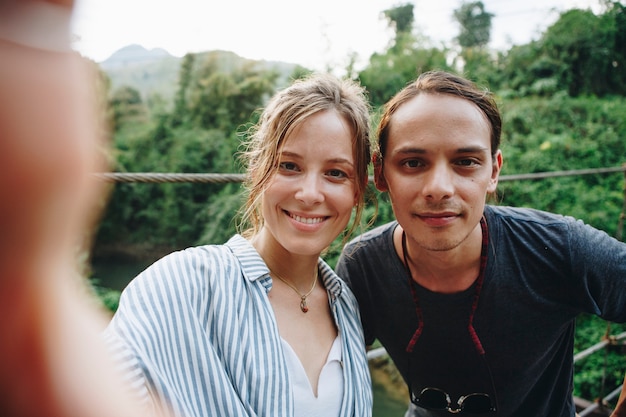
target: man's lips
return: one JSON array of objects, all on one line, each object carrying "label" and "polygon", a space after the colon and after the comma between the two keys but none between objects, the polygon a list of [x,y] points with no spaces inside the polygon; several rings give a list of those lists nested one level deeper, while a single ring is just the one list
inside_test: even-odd
[{"label": "man's lips", "polygon": [[459,216],[459,213],[450,211],[445,211],[447,212],[421,212],[417,213],[417,216],[427,218],[442,218],[455,217]]},{"label": "man's lips", "polygon": [[454,212],[423,212],[415,214],[417,217],[426,223],[433,226],[444,226],[452,222],[458,218],[461,214]]}]

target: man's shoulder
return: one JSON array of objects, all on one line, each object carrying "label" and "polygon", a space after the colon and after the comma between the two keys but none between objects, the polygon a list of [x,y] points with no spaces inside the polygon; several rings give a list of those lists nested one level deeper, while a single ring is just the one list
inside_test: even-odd
[{"label": "man's shoulder", "polygon": [[488,205],[485,209],[487,220],[529,222],[533,223],[552,224],[562,224],[567,222],[576,221],[573,218],[559,214],[549,212],[531,208],[522,207],[500,206]]},{"label": "man's shoulder", "polygon": [[491,237],[495,239],[506,236],[507,241],[519,241],[526,245],[532,242],[545,246],[548,241],[557,246],[567,242],[583,241],[593,236],[597,236],[598,230],[573,217],[530,208],[501,206],[486,206],[485,214]]}]

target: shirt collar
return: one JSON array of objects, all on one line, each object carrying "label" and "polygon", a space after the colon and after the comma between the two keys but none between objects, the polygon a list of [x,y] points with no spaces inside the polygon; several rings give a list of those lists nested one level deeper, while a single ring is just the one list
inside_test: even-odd
[{"label": "shirt collar", "polygon": [[[271,288],[272,283],[269,269],[259,254],[251,243],[241,235],[237,234],[232,237],[226,244],[238,259],[241,265],[243,276],[251,282],[258,280],[265,286],[268,292]],[[320,258],[318,261],[318,266],[323,284],[331,296],[333,302],[341,295],[344,283],[338,277],[328,264]]]}]

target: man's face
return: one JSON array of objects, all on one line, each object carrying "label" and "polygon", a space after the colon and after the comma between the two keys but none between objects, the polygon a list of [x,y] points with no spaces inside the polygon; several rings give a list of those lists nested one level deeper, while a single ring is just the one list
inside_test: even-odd
[{"label": "man's face", "polygon": [[375,165],[375,177],[378,190],[389,192],[395,217],[411,239],[424,249],[436,251],[452,250],[462,244],[478,225],[483,213],[486,195],[495,191],[502,162],[500,151],[492,158],[489,123],[476,105],[462,98],[444,94],[427,94],[423,93],[400,106],[391,119],[384,161]]}]

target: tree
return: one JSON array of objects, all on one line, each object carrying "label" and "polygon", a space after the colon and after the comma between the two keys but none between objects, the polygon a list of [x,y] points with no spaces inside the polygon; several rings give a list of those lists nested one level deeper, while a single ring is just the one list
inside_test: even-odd
[{"label": "tree", "polygon": [[573,9],[561,14],[559,20],[546,31],[542,38],[544,53],[561,63],[560,67],[559,80],[567,89],[571,96],[577,96],[586,92],[590,93],[597,89],[592,84],[603,81],[595,79],[594,74],[602,66],[603,56],[609,52],[607,46],[604,42],[603,36],[599,36],[601,31],[599,19],[589,10],[581,10]]},{"label": "tree", "polygon": [[187,96],[192,77],[192,73],[195,62],[196,55],[192,53],[189,53],[184,56],[180,67],[179,74],[178,89],[175,97],[174,110],[171,116],[171,122],[174,126],[182,124],[187,115]]},{"label": "tree", "polygon": [[449,69],[446,58],[447,51],[427,46],[427,38],[414,35],[412,25],[414,21],[412,4],[407,4],[383,11],[383,14],[388,22],[388,26],[395,31],[394,39],[387,50],[383,53],[375,53],[370,57],[369,65],[357,75],[362,84],[366,86],[370,96],[370,100],[373,106],[381,106],[410,81],[416,78],[419,73],[433,69]]},{"label": "tree", "polygon": [[112,121],[114,129],[118,129],[121,123],[128,122],[140,122],[146,119],[148,115],[147,109],[142,101],[139,91],[129,86],[122,86],[114,91],[110,101],[113,117]]},{"label": "tree", "polygon": [[608,9],[601,15],[596,15],[590,10],[573,9],[562,13],[556,23],[547,29],[541,38],[542,53],[558,64],[558,82],[563,85],[571,96],[590,94],[601,96],[612,94],[626,94],[626,7],[618,2],[607,2]]},{"label": "tree", "polygon": [[467,48],[484,47],[489,43],[490,38],[493,14],[487,12],[482,1],[476,1],[474,2],[463,2],[459,8],[453,11],[453,15],[455,19],[460,25],[460,32],[456,39],[462,48]]},{"label": "tree", "polygon": [[610,87],[609,94],[617,94],[626,95],[626,6],[618,1],[607,1],[607,12],[602,16],[603,26],[607,27],[608,37],[607,41],[612,45],[612,50],[610,55],[605,63],[607,70],[607,83]]},{"label": "tree", "polygon": [[224,54],[210,53],[198,67],[190,83],[187,107],[187,111],[194,125],[207,129],[219,129],[229,133],[234,131],[242,124],[246,123],[256,109],[262,106],[264,102],[274,90],[278,76],[278,72],[261,69],[256,61],[241,60],[233,61],[224,60]]},{"label": "tree", "polygon": [[382,13],[387,20],[389,26],[396,32],[395,41],[396,45],[403,43],[399,39],[405,34],[410,34],[413,28],[414,18],[414,4],[409,3],[401,5],[383,11]]}]

